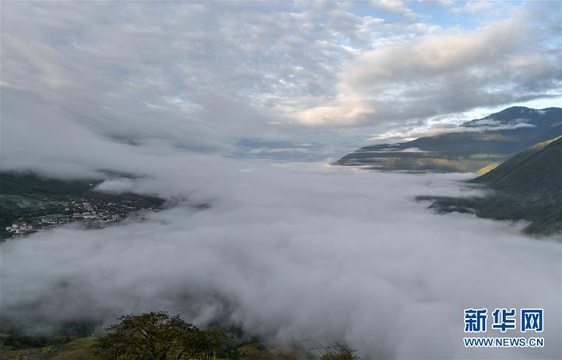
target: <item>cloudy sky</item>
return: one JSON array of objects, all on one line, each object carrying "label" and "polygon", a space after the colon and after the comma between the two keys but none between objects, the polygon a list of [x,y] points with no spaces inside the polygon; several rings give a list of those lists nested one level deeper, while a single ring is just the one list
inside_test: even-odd
[{"label": "cloudy sky", "polygon": [[[261,2],[61,2],[2,2],[1,17],[2,123],[12,121],[14,107],[44,102],[83,130],[126,143],[166,142],[185,150],[234,156],[269,156],[281,159],[317,160],[338,157],[380,135],[405,135],[427,130],[472,115],[482,115],[515,104],[529,104],[540,108],[561,105],[560,25],[561,5],[559,1],[461,1]],[[46,117],[39,120],[49,126],[54,120]]]}]

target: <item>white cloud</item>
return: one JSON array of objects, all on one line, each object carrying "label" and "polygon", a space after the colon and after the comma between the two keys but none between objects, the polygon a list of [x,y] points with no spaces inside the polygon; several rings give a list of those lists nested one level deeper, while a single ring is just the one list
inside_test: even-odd
[{"label": "white cloud", "polygon": [[376,9],[393,13],[398,13],[404,16],[409,19],[415,19],[416,15],[412,10],[408,9],[405,2],[401,0],[372,0],[371,2],[372,6]]},{"label": "white cloud", "polygon": [[466,12],[467,11],[471,13],[475,13],[480,12],[484,10],[489,9],[494,6],[492,1],[485,1],[481,0],[479,1],[467,1],[465,5]]},{"label": "white cloud", "polygon": [[301,121],[311,123],[308,118],[316,119],[319,124],[358,124],[398,120],[405,121],[415,118],[425,118],[437,115],[464,111],[477,107],[527,101],[534,98],[549,97],[554,84],[559,84],[560,65],[558,59],[559,50],[555,50],[548,40],[541,42],[544,34],[531,23],[527,22],[521,13],[512,19],[495,21],[475,30],[440,31],[363,52],[341,70],[338,87],[339,91],[331,105],[322,105],[303,110]]},{"label": "white cloud", "polygon": [[[195,166],[194,158],[177,157],[145,162],[144,171],[152,176],[131,183],[134,189],[210,203],[212,208],[198,212],[184,205],[147,216],[149,221],[126,223],[95,232],[69,227],[43,232],[2,245],[2,313],[27,319],[36,324],[86,315],[109,322],[124,313],[163,309],[182,313],[188,320],[203,324],[216,317],[232,320],[250,332],[274,339],[283,345],[302,335],[344,341],[368,358],[560,358],[560,331],[560,315],[560,244],[552,241],[538,241],[519,234],[521,227],[457,214],[437,216],[412,200],[418,194],[469,195],[479,192],[461,189],[455,180],[466,179],[467,175],[417,175],[359,172],[349,169],[316,166],[277,166],[205,157]],[[463,309],[471,307],[521,307],[526,306],[545,307],[544,349],[467,349],[463,347]],[[128,184],[111,182],[105,187],[122,189]]]},{"label": "white cloud", "polygon": [[[556,37],[556,9],[544,10],[545,5],[520,6],[519,13],[502,12],[501,17],[489,15],[477,22],[481,28],[453,26],[438,19],[425,17],[417,22],[402,16],[388,18],[388,14],[408,14],[410,3],[396,1],[372,3],[289,3],[285,2],[200,4],[196,3],[27,3],[7,3],[3,6],[2,43],[2,88],[10,87],[43,99],[89,129],[104,136],[138,142],[166,139],[181,147],[203,152],[232,153],[239,138],[261,136],[266,133],[288,138],[298,135],[303,126],[331,126],[378,125],[385,121],[409,120],[479,107],[506,105],[517,101],[537,99],[559,88]],[[338,141],[339,135],[333,132],[330,142]]]}]

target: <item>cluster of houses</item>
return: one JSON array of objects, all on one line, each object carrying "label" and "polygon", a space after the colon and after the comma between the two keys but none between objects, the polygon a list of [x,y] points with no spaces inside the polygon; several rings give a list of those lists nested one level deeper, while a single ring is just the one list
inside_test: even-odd
[{"label": "cluster of houses", "polygon": [[[76,199],[75,201],[67,202],[52,202],[53,210],[59,212],[42,216],[32,217],[27,223],[21,219],[13,222],[11,226],[5,228],[6,231],[10,233],[12,237],[18,237],[44,229],[76,221],[85,221],[102,226],[107,223],[111,223],[119,221],[126,217],[129,213],[139,209],[128,201],[124,201],[120,203],[97,201],[93,204],[85,199]],[[152,211],[152,208],[147,209]]]},{"label": "cluster of houses", "polygon": [[13,234],[14,235],[25,235],[32,232],[36,231],[33,227],[33,226],[25,222],[21,221],[14,221],[10,227],[6,227],[5,230]]},{"label": "cluster of houses", "polygon": [[71,214],[51,214],[44,216],[39,217],[40,223],[45,226],[54,225],[64,224],[76,220],[97,220],[102,223],[114,222],[122,219],[121,215],[117,214],[113,214],[108,211],[94,212],[87,211],[82,213],[78,212],[74,212]]}]

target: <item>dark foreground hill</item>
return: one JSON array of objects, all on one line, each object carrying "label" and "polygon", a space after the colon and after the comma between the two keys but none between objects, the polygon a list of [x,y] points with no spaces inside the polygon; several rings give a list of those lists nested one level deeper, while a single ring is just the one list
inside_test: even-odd
[{"label": "dark foreground hill", "polygon": [[562,108],[550,108],[539,110],[531,109],[524,107],[513,107],[480,119],[465,122],[454,132],[434,136],[422,137],[412,141],[396,144],[382,144],[363,147],[335,162],[336,165],[353,166],[365,166],[373,169],[388,170],[401,170],[451,172],[475,172],[491,164],[501,163],[519,151],[540,142],[562,135]]},{"label": "dark foreground hill", "polygon": [[468,182],[475,184],[480,184],[494,191],[486,197],[470,198],[446,198],[418,197],[418,200],[436,200],[430,207],[440,213],[457,212],[474,214],[480,217],[501,220],[525,220],[531,223],[523,230],[527,233],[532,234],[552,235],[562,232],[562,137],[558,137],[551,140],[537,144],[520,152],[493,170]]}]

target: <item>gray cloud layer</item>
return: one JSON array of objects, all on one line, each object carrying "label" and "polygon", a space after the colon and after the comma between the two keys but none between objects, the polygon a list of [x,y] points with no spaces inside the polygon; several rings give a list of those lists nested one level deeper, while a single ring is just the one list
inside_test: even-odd
[{"label": "gray cloud layer", "polygon": [[[187,158],[176,157],[150,166],[147,170],[153,177],[131,183],[110,181],[101,187],[107,191],[127,188],[170,195],[182,195],[213,204],[210,210],[196,211],[182,205],[149,216],[148,222],[131,222],[99,231],[89,231],[68,227],[41,233],[2,245],[2,307],[5,314],[16,315],[25,308],[25,318],[47,321],[88,315],[101,316],[109,322],[122,313],[161,309],[180,311],[192,321],[204,323],[217,316],[226,316],[251,331],[285,343],[300,335],[343,340],[367,357],[380,358],[560,358],[560,294],[561,250],[558,242],[532,240],[518,233],[522,226],[483,220],[459,214],[436,216],[411,200],[417,194],[468,195],[475,191],[461,191],[456,181],[467,177],[456,175],[414,175],[359,172],[315,165],[294,167],[209,159],[212,168],[201,174],[202,167],[177,167],[175,163],[188,164]],[[546,315],[545,349],[519,349],[471,350],[463,348],[463,309],[471,307],[526,307],[544,307]]]},{"label": "gray cloud layer", "polygon": [[[476,107],[508,105],[517,102],[560,95],[560,2],[531,2],[527,4],[497,3],[488,7],[451,4],[423,3],[417,14],[404,2],[342,3],[268,2],[263,4],[223,2],[218,3],[68,2],[61,3],[9,2],[2,7],[2,89],[18,89],[48,102],[98,134],[129,141],[166,140],[195,151],[231,153],[240,138],[264,137],[270,140],[280,138],[303,141],[302,125],[375,125],[382,129],[391,121],[393,126],[417,119],[469,110]],[[315,137],[313,132],[304,132],[309,139],[326,143],[339,141],[337,134]],[[3,109],[3,121],[9,121],[10,113]]]}]

